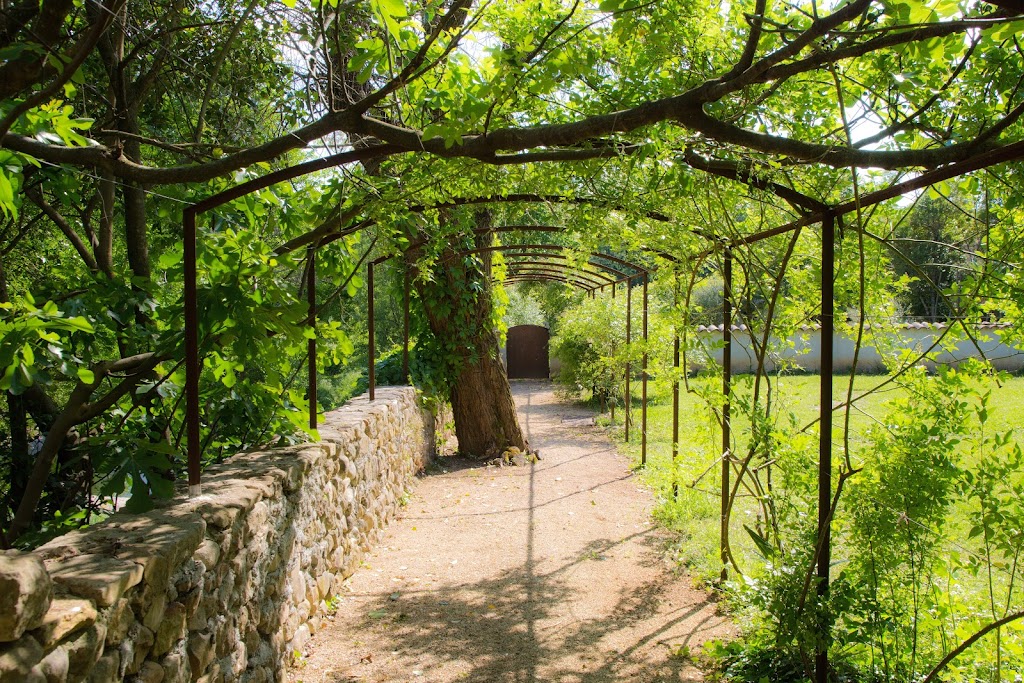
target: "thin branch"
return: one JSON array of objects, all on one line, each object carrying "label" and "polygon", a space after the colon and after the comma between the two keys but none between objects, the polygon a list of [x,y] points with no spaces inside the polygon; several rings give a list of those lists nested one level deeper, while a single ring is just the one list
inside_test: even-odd
[{"label": "thin branch", "polygon": [[50,84],[19,103],[0,121],[0,140],[22,115],[52,98],[74,75],[88,57],[111,22],[113,17],[127,0],[107,0],[107,4],[103,5],[103,9],[85,37],[75,47],[73,56],[64,66],[62,70]]},{"label": "thin branch", "polygon": [[981,638],[993,630],[998,629],[1014,621],[1024,618],[1024,611],[1017,611],[987,625],[972,635],[951,651],[935,666],[920,683],[929,683],[934,680],[939,673],[954,659],[970,647]]}]

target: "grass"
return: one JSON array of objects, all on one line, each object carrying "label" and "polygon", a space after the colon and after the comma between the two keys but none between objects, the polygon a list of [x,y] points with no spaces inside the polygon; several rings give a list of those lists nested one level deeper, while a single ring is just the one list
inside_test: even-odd
[{"label": "grass", "polygon": [[[672,409],[670,391],[660,386],[650,393],[653,398],[648,407],[648,465],[645,478],[658,494],[661,503],[656,513],[661,521],[679,534],[678,559],[701,579],[712,580],[719,576],[720,472],[721,431],[717,418],[695,391],[680,391],[680,443],[676,466],[672,467]],[[808,468],[817,468],[817,426],[820,378],[816,375],[800,375],[773,379],[773,391],[777,402],[776,417],[801,429],[806,427]],[[883,420],[889,402],[906,396],[905,390],[896,384],[886,384],[887,376],[857,376],[853,389],[854,397],[868,394],[856,400],[849,416],[852,446],[862,444],[868,427]],[[995,431],[1011,430],[1024,425],[1024,378],[1014,377],[991,389],[989,429]],[[756,549],[742,525],[754,514],[754,506],[739,500],[739,515],[733,515],[732,539],[739,544],[736,550],[746,556],[756,555]],[[640,463],[640,404],[634,398],[632,439],[622,448]],[[834,376],[833,401],[844,402],[847,395],[849,376],[838,376]],[[740,440],[750,433],[750,422],[734,411],[733,430]],[[734,392],[749,396],[752,390],[751,377],[741,377],[735,379]],[[834,413],[834,442],[840,443],[845,411],[840,409]],[[701,384],[699,380],[690,384],[697,392],[720,391],[719,385]],[[623,438],[621,406],[615,416],[616,435]]]},{"label": "grass", "polygon": [[[722,566],[719,559],[721,431],[715,414],[697,393],[713,396],[721,390],[718,386],[695,381],[691,386],[699,392],[680,394],[680,446],[674,465],[672,455],[672,409],[670,392],[663,386],[651,386],[652,401],[648,407],[648,460],[643,477],[659,498],[654,516],[675,535],[670,553],[695,578],[710,583],[718,580]],[[794,475],[803,491],[808,518],[814,519],[818,440],[819,376],[807,375],[774,379],[775,423],[789,427],[789,442],[800,457],[794,461],[806,466]],[[872,459],[869,432],[874,425],[884,425],[891,401],[908,397],[906,390],[882,376],[858,376],[853,386],[853,396],[869,393],[849,410],[850,448],[857,466]],[[745,527],[756,528],[760,521],[757,501],[750,494],[738,498],[731,518],[730,533],[734,557],[749,578],[762,575],[766,563]],[[987,433],[1011,431],[1016,442],[1024,421],[1024,378],[1015,377],[981,389],[991,391]],[[943,552],[959,552],[967,546],[977,546],[979,539],[970,540],[969,532],[978,519],[977,502],[962,497],[952,507],[945,523],[941,527]],[[976,617],[978,626],[987,620],[988,588],[985,569],[973,575],[964,573],[956,578],[963,592],[964,609]],[[635,426],[630,443],[622,448],[640,464],[640,405],[634,401],[633,418]],[[834,412],[834,463],[842,459],[843,431],[847,410]],[[740,453],[750,431],[750,422],[734,410],[733,428]],[[963,656],[966,663],[991,660],[992,643],[985,641]],[[736,403],[751,395],[751,378],[738,378],[734,385]],[[839,532],[834,538],[833,559],[840,565],[833,574],[842,572],[845,540]],[[833,401],[846,401],[849,377],[835,376]],[[848,494],[842,501],[836,527],[841,528],[851,506],[862,504]],[[961,466],[970,468],[974,455],[961,455]],[[996,590],[1006,593],[1008,580],[997,579]],[[622,438],[620,406],[614,432]],[[1003,669],[1004,676],[1024,665],[1019,662]],[[1019,610],[1021,601],[1019,589],[1011,593]],[[778,499],[792,494],[780,487],[776,492]],[[1002,647],[1016,647],[1007,634]],[[958,628],[957,640],[966,637]],[[1023,633],[1015,629],[1017,642]],[[975,396],[967,401],[981,404]],[[998,576],[1007,575],[1003,567]]]}]

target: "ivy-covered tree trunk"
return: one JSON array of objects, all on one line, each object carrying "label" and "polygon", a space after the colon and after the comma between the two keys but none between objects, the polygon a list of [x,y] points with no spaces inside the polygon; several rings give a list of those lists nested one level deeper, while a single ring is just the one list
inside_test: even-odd
[{"label": "ivy-covered tree trunk", "polygon": [[[469,245],[483,246],[492,239],[488,236],[462,241],[449,239],[432,267],[432,278],[417,278],[417,286],[431,331],[444,348],[450,374],[450,398],[460,452],[471,457],[492,457],[513,446],[526,451],[528,447],[520,426],[506,373],[500,359],[499,339],[494,325],[490,253],[460,255]],[[486,212],[476,212],[473,221],[478,228],[489,225],[490,215]]]}]

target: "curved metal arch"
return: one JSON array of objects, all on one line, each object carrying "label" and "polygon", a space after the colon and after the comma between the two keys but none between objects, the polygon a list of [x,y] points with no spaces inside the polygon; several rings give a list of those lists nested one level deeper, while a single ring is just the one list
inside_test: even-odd
[{"label": "curved metal arch", "polygon": [[[597,271],[572,264],[569,258],[561,254],[551,253],[566,249],[560,245],[498,245],[491,247],[486,247],[463,251],[453,256],[460,256],[484,252],[500,252],[506,259],[519,258],[525,258],[550,259],[558,261],[564,261],[566,267],[570,267],[581,272],[591,273],[597,275]],[[625,272],[604,264],[588,261],[586,265],[617,275],[619,282],[638,275]],[[506,253],[504,249],[522,249],[539,247],[542,251]],[[543,251],[547,247],[551,247],[551,251]],[[519,261],[524,264],[531,261]],[[546,261],[535,261],[539,264]],[[548,265],[557,265],[549,262]]]},{"label": "curved metal arch", "polygon": [[575,282],[562,278],[554,276],[515,276],[504,279],[502,284],[513,284],[533,282],[546,282],[559,283],[574,287],[586,292],[592,292],[594,290],[580,283]]},{"label": "curved metal arch", "polygon": [[572,278],[593,288],[599,288],[606,285],[611,284],[611,281],[593,279],[575,272],[553,269],[548,269],[541,267],[521,267],[513,269],[509,269],[507,275],[511,276],[518,275],[545,274],[543,275],[558,275],[568,278]]},{"label": "curved metal arch", "polygon": [[[531,230],[545,232],[564,232],[568,229],[564,226],[513,224],[514,225],[494,226],[487,228],[478,228],[474,229],[474,234],[485,234],[488,232],[510,232],[522,230],[525,231]],[[667,252],[649,247],[640,247],[640,251],[652,254],[673,263],[679,263],[681,260]],[[651,272],[652,269],[626,262],[625,263],[644,272]],[[600,254],[602,258],[609,255]],[[609,260],[615,259],[617,257],[609,257]]]},{"label": "curved metal arch", "polygon": [[[471,234],[478,235],[523,231],[556,233],[568,231],[565,226],[514,224],[513,225],[493,226],[485,228],[474,228]],[[641,251],[650,253],[673,263],[681,263],[680,259],[666,252],[648,247],[640,247]],[[627,262],[598,252],[600,257],[619,262],[629,267],[637,269],[643,272],[651,272],[652,269]],[[420,247],[428,243],[435,236],[431,236],[410,242],[406,249],[412,249]],[[323,242],[318,246],[323,246],[332,242],[333,238]],[[392,257],[380,257],[381,262]]]},{"label": "curved metal arch", "polygon": [[[620,277],[614,278],[598,271],[570,264],[567,257],[554,254],[536,253],[538,254],[524,254],[524,256],[534,256],[545,259],[559,259],[567,262],[561,263],[546,261],[513,260],[506,265],[512,268],[520,268],[533,265],[539,266],[551,271],[580,273],[588,284],[594,286],[613,285],[637,276],[626,273],[602,264],[590,264],[614,274]],[[452,256],[457,256],[486,251],[500,251],[504,248],[497,245],[493,247],[483,247],[456,253]],[[398,256],[394,254],[381,257],[371,262],[371,266],[377,266]],[[517,245],[508,245],[508,248],[517,249]],[[554,248],[565,249],[558,245],[550,245]],[[521,256],[519,254],[513,254],[509,257]]]},{"label": "curved metal arch", "polygon": [[516,259],[506,261],[506,267],[511,268],[520,268],[526,266],[551,267],[563,270],[569,270],[588,277],[602,281],[606,284],[612,284],[616,282],[616,278],[596,270],[591,270],[557,262],[542,260],[523,259],[521,260]]},{"label": "curved metal arch", "polygon": [[[553,260],[567,263],[567,265],[573,265],[569,258],[555,253],[542,252],[522,252],[508,253],[502,252],[507,262],[512,258],[523,259],[533,258],[536,259],[544,259],[544,261],[537,260],[538,263]],[[629,274],[611,267],[601,264],[593,263],[588,261],[585,265],[625,279]],[[586,272],[596,272],[584,267],[579,269]]]},{"label": "curved metal arch", "polygon": [[[563,254],[546,254],[534,253],[506,254],[507,250],[526,250],[533,249],[537,250],[565,252],[572,248],[562,245],[538,244],[510,244],[508,245],[494,245],[487,247],[480,247],[459,252],[459,255],[490,252],[499,252],[509,256],[532,256],[564,260],[568,262],[569,258]],[[587,264],[621,276],[619,282],[640,275],[646,271],[643,267],[620,259],[596,252],[591,252]],[[602,258],[624,266],[638,272],[631,274],[603,263],[596,262],[594,258]]]},{"label": "curved metal arch", "polygon": [[[501,251],[512,249],[534,249],[555,250],[565,252],[572,248],[565,245],[545,244],[504,244],[476,248],[458,253],[462,254]],[[617,257],[597,252],[590,252],[589,258],[599,258],[630,269],[635,271],[633,278],[649,270],[638,264],[621,259]],[[593,265],[608,268],[612,267],[601,264],[587,261]],[[624,276],[628,274],[620,270],[616,271]]]},{"label": "curved metal arch", "polygon": [[606,274],[596,271],[590,271],[577,268],[570,265],[557,262],[553,262],[535,261],[527,259],[506,262],[506,268],[510,270],[515,269],[533,268],[551,270],[563,273],[571,273],[576,274],[587,279],[593,280],[602,284],[611,284],[615,282],[615,278]]}]

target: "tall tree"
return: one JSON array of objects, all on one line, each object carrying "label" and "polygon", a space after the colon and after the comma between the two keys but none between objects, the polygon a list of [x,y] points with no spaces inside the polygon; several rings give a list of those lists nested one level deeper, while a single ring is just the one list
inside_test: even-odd
[{"label": "tall tree", "polygon": [[[475,233],[471,230],[458,237],[445,237],[440,251],[436,252],[428,271],[415,280],[431,332],[441,348],[445,371],[450,372],[449,393],[460,452],[475,457],[494,456],[510,446],[525,450],[527,445],[518,421],[509,383],[501,359],[492,289],[492,258],[489,252],[471,253],[477,248],[489,246],[493,239],[492,233]],[[472,212],[462,224],[481,231],[491,227],[491,213],[485,209]],[[423,256],[421,247],[408,252],[407,257],[416,260]]]},{"label": "tall tree", "polygon": [[932,197],[924,195],[904,222],[899,223],[891,242],[894,252],[893,262],[896,272],[910,279],[905,299],[907,315],[937,321],[959,316],[964,305],[955,289],[972,275],[984,232],[984,225],[972,215],[974,206],[965,207],[958,197]]}]

